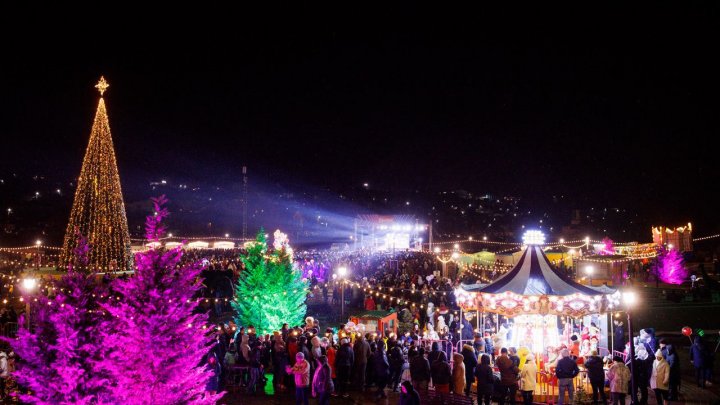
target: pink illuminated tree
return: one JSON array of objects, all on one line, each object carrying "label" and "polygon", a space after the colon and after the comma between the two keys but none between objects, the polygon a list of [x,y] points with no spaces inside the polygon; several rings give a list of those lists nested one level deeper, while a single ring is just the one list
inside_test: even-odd
[{"label": "pink illuminated tree", "polygon": [[[214,404],[223,394],[207,395],[205,391],[207,383],[212,374],[201,362],[210,349],[212,338],[206,329],[207,314],[192,314],[197,304],[192,298],[201,286],[201,266],[197,263],[179,266],[184,251],[180,247],[170,250],[153,248],[136,256],[137,269],[134,276],[126,280],[118,279],[111,285],[118,299],[112,299],[102,307],[111,314],[111,319],[105,323],[104,336],[110,354],[99,364],[100,368],[110,376],[110,386],[113,402],[127,404]],[[146,226],[147,239],[157,242],[163,236],[165,229],[163,221],[168,215],[165,196],[153,199],[155,214],[147,217]]]},{"label": "pink illuminated tree", "polygon": [[687,277],[688,273],[684,265],[682,256],[677,249],[667,249],[660,247],[655,268],[656,273],[663,282],[670,284],[681,284]]},{"label": "pink illuminated tree", "polygon": [[103,285],[96,282],[96,273],[81,273],[75,269],[87,267],[87,255],[90,249],[85,238],[76,230],[75,262],[70,265],[68,271],[55,285],[56,297],[51,299],[41,295],[32,301],[33,329],[29,331],[25,326],[25,322],[21,320],[17,338],[8,340],[19,357],[19,366],[14,374],[18,382],[28,388],[28,393],[20,396],[22,403],[41,404],[85,404],[108,403],[108,374],[98,371],[97,365],[108,353],[101,335],[96,328],[106,320],[106,314],[100,309],[99,300],[105,300],[108,294]]},{"label": "pink illuminated tree", "polygon": [[611,238],[605,237],[602,241],[603,246],[601,251],[598,253],[601,255],[614,255],[615,253],[614,248],[614,244]]}]

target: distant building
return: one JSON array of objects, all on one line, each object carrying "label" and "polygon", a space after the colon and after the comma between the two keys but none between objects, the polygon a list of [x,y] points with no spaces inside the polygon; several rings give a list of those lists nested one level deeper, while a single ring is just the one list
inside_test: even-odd
[{"label": "distant building", "polygon": [[680,252],[692,251],[692,224],[688,222],[687,226],[672,228],[662,226],[656,227],[652,227],[652,234],[653,242],[656,244],[675,248]]}]

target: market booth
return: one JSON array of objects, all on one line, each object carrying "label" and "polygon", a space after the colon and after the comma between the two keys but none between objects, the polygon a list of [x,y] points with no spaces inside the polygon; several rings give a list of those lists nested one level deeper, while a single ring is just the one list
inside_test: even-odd
[{"label": "market booth", "polygon": [[372,311],[367,311],[357,316],[352,317],[351,321],[358,325],[362,324],[365,325],[365,332],[373,333],[374,332],[380,335],[382,335],[386,329],[391,333],[397,334],[397,326],[398,322],[397,313],[393,311],[371,310]]},{"label": "market booth", "polygon": [[[525,244],[520,258],[512,269],[490,284],[461,285],[455,292],[457,300],[463,311],[474,311],[485,314],[498,314],[513,320],[505,337],[503,347],[526,347],[536,359],[541,374],[537,380],[548,382],[552,371],[545,366],[552,358],[552,353],[564,346],[573,351],[578,352],[583,349],[580,345],[586,340],[601,354],[601,347],[607,347],[607,318],[604,314],[619,304],[620,293],[606,286],[592,287],[579,284],[554,268],[541,247],[544,243],[544,236],[539,231],[528,231],[523,238]],[[573,333],[573,325],[579,325],[581,321],[584,325],[580,333]],[[547,391],[547,385],[539,384],[543,389]],[[595,332],[595,341],[589,337]]]}]

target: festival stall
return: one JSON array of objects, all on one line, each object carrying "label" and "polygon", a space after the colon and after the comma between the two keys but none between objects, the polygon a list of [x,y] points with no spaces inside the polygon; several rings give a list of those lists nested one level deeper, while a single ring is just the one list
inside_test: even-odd
[{"label": "festival stall", "polygon": [[392,312],[379,310],[370,310],[372,311],[367,311],[357,316],[351,317],[351,322],[357,325],[364,325],[364,330],[367,332],[375,332],[383,336],[385,331],[391,332],[389,333],[397,334],[397,328],[398,324],[397,313],[393,311]]}]

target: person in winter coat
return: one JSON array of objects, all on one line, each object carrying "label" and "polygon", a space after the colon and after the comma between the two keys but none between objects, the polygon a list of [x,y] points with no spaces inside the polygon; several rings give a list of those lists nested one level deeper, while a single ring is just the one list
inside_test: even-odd
[{"label": "person in winter coat", "polygon": [[[220,375],[222,369],[217,358],[215,353],[211,351],[207,357],[207,363],[206,365],[207,369],[213,372],[206,385],[206,390],[210,396],[217,393],[219,386]],[[4,352],[0,352],[0,369],[1,367],[0,373],[5,374],[2,378],[3,382],[2,386],[4,391],[5,386],[4,381],[7,376],[7,356]]]},{"label": "person in winter coat", "polygon": [[440,354],[436,360],[431,364],[431,376],[436,392],[449,393],[449,389],[451,378],[451,369],[444,352],[440,352]]},{"label": "person in winter coat", "polygon": [[523,397],[524,405],[532,405],[533,401],[533,395],[536,385],[537,367],[532,357],[526,359],[525,364],[520,373],[520,389]]},{"label": "person in winter coat", "polygon": [[296,405],[305,404],[303,405],[308,405],[308,388],[310,384],[310,366],[302,352],[297,352],[295,360],[295,365],[291,367],[289,365],[286,369],[287,373],[294,375]]},{"label": "person in winter coat", "polygon": [[240,351],[240,355],[239,359],[241,364],[245,365],[249,364],[249,359],[250,349],[251,351],[249,344],[249,335],[243,334],[241,338]]},{"label": "person in winter coat", "polygon": [[610,384],[611,400],[613,405],[625,405],[625,400],[631,375],[630,370],[624,363],[622,357],[616,355],[613,359],[613,365],[608,369],[607,377]]},{"label": "person in winter coat", "polygon": [[[9,376],[8,357],[4,350],[0,350],[0,400],[4,399],[5,397],[6,380]],[[215,373],[211,379],[216,378]],[[215,386],[215,393],[217,390],[217,386]],[[210,391],[209,389],[206,390]]]},{"label": "person in winter coat", "polygon": [[327,405],[331,394],[334,390],[334,387],[331,374],[332,374],[331,369],[329,366],[327,356],[320,356],[317,361],[316,371],[315,372],[312,385],[312,396],[318,398],[318,405]]},{"label": "person in winter coat", "polygon": [[399,405],[420,405],[420,397],[417,391],[413,387],[410,381],[404,381],[401,386],[401,392],[400,396]]},{"label": "person in winter coat", "polygon": [[500,356],[497,357],[496,361],[496,365],[500,371],[501,380],[500,382],[502,389],[503,395],[499,402],[500,405],[504,405],[504,401],[505,395],[509,392],[511,405],[515,405],[515,398],[518,387],[517,381],[517,377],[519,374],[519,369],[514,365],[513,360],[509,358],[507,349],[502,347]]},{"label": "person in winter coat", "polygon": [[604,389],[605,376],[602,359],[598,356],[596,350],[592,350],[585,360],[584,364],[587,371],[588,379],[590,380],[592,391],[593,402],[597,403],[599,395],[602,399],[603,404],[607,404],[607,400]]},{"label": "person in winter coat", "polygon": [[485,342],[485,353],[489,354],[491,358],[491,360],[494,360],[495,356],[495,350],[492,337],[491,336],[489,332],[485,332],[484,340]]},{"label": "person in winter coat", "polygon": [[365,380],[367,363],[370,356],[370,345],[364,338],[362,335],[358,335],[353,348],[354,353],[353,380],[355,386],[360,390],[364,391],[366,382]]},{"label": "person in winter coat", "polygon": [[475,374],[477,381],[477,387],[478,405],[490,405],[492,393],[493,395],[495,378],[490,363],[490,354],[483,354],[480,358],[480,364],[476,367]]},{"label": "person in winter coat", "polygon": [[470,396],[470,391],[472,384],[474,381],[475,369],[478,364],[476,354],[474,350],[474,347],[468,344],[464,344],[463,348],[461,353],[463,357],[463,361],[465,369],[466,382],[465,387],[465,392],[466,396]]},{"label": "person in winter coat", "polygon": [[272,353],[273,371],[274,376],[273,380],[273,384],[278,391],[284,391],[285,388],[283,383],[285,366],[287,366],[287,353],[285,343],[283,342],[281,334],[277,334],[274,340]]},{"label": "person in winter coat", "polygon": [[659,343],[663,356],[670,366],[670,375],[668,395],[669,400],[675,401],[678,400],[678,392],[681,381],[680,360],[678,355],[673,345],[667,343],[666,339],[661,339]]},{"label": "person in winter coat", "polygon": [[563,405],[564,403],[565,391],[568,391],[568,395],[571,402],[574,400],[574,389],[573,380],[579,373],[579,369],[574,359],[571,357],[568,349],[563,349],[560,354],[561,358],[558,362],[556,368],[556,375],[558,379],[559,394],[558,399],[558,405]]},{"label": "person in winter coat", "polygon": [[653,368],[650,383],[651,387],[655,393],[658,405],[663,405],[668,394],[670,373],[670,366],[664,358],[661,350],[657,350],[655,354],[656,359],[653,364]]},{"label": "person in winter coat", "polygon": [[402,376],[403,366],[405,361],[401,346],[395,339],[390,339],[388,342],[389,351],[388,352],[388,360],[390,364],[390,386],[393,391],[397,392],[399,388],[400,380]]},{"label": "person in winter coat", "polygon": [[[452,372],[453,390],[456,394],[460,394],[466,391],[466,367],[464,363],[464,355],[457,352],[453,354],[453,367]],[[472,384],[472,379],[469,383]],[[473,376],[471,373],[471,379]]]},{"label": "person in winter coat", "polygon": [[377,384],[377,388],[376,397],[381,398],[388,398],[384,391],[389,379],[390,373],[390,366],[384,348],[384,344],[378,344],[376,350],[373,354],[373,365],[374,377]]},{"label": "person in winter coat", "polygon": [[424,352],[424,348],[420,347],[417,352],[417,355],[411,358],[410,363],[410,372],[412,384],[417,390],[426,391],[428,388],[428,384],[431,377],[431,370],[429,362],[425,357]]},{"label": "person in winter coat", "polygon": [[431,365],[439,358],[441,353],[442,353],[439,349],[439,343],[437,342],[433,342],[431,346],[431,351],[428,355],[428,360]]},{"label": "person in winter coat", "polygon": [[700,336],[696,336],[692,345],[690,349],[690,358],[691,362],[695,369],[696,373],[696,379],[698,387],[705,388],[705,376],[706,360],[708,356],[707,351],[701,337]]},{"label": "person in winter coat", "polygon": [[341,345],[335,357],[335,366],[337,375],[338,389],[338,393],[344,397],[348,397],[347,388],[351,375],[351,370],[353,369],[354,359],[354,353],[347,338],[343,338],[341,341]]}]

